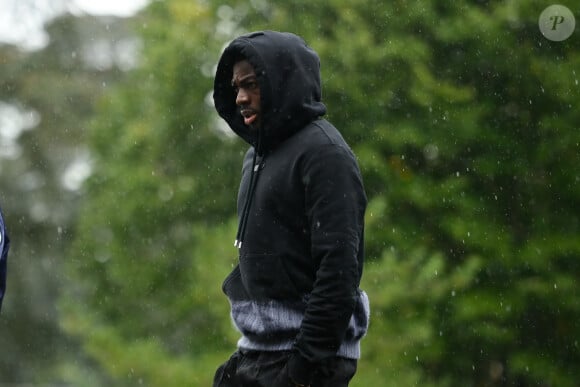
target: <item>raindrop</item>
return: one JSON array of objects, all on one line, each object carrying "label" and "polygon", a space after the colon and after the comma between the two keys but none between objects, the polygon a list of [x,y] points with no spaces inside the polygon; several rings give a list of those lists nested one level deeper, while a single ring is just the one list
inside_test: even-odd
[{"label": "raindrop", "polygon": [[439,152],[438,148],[436,145],[432,144],[427,144],[429,145],[426,145],[423,151],[426,159],[430,160],[431,161],[437,159]]},{"label": "raindrop", "polygon": [[97,262],[102,263],[106,263],[111,258],[110,254],[109,254],[105,252],[100,252],[96,254],[95,254],[94,258]]},{"label": "raindrop", "polygon": [[159,187],[158,193],[159,199],[163,201],[168,201],[173,197],[174,193],[174,192],[171,186],[166,185]]}]

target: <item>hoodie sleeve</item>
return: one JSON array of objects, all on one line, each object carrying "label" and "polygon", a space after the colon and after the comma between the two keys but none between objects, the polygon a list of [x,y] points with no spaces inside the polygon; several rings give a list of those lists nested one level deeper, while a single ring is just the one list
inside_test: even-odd
[{"label": "hoodie sleeve", "polygon": [[306,312],[294,347],[296,352],[290,359],[288,367],[291,379],[298,383],[308,385],[311,380],[311,369],[315,363],[336,355],[354,310],[361,273],[361,264],[358,258],[363,236],[363,227],[366,198],[359,169],[352,153],[348,148],[339,144],[329,144],[321,147],[307,156],[304,165],[305,200],[311,235],[311,254],[318,267],[314,284],[307,306]]}]

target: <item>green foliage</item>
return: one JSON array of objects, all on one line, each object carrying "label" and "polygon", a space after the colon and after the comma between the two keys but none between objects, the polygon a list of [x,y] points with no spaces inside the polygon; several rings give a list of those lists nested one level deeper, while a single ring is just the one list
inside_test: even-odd
[{"label": "green foliage", "polygon": [[[84,350],[100,365],[108,380],[107,385],[166,385],[171,386],[196,385],[210,385],[214,373],[206,371],[214,369],[228,357],[237,338],[228,318],[229,306],[218,285],[234,265],[234,248],[223,243],[224,239],[229,239],[235,230],[235,221],[222,226],[209,228],[195,226],[188,235],[191,242],[189,252],[180,263],[171,255],[156,257],[162,263],[143,262],[136,264],[137,258],[131,257],[132,262],[124,261],[122,255],[111,255],[112,260],[103,262],[87,257],[76,265],[98,277],[94,279],[89,278],[67,295],[67,300],[62,303],[63,314],[62,325],[68,333],[82,338]],[[161,270],[167,270],[166,265],[178,266],[179,274],[175,270],[163,275],[167,277],[161,284],[155,284],[155,278]],[[78,370],[73,368],[63,373],[63,377],[71,382],[79,382]],[[89,288],[95,285],[117,289],[114,295],[104,289]]]},{"label": "green foliage", "polygon": [[580,306],[577,289],[580,249],[578,207],[580,92],[577,79],[580,60],[578,34],[563,42],[549,42],[540,34],[536,23],[544,2],[408,1],[238,1],[225,5],[185,0],[153,2],[139,21],[144,42],[143,65],[104,102],[91,133],[98,168],[87,188],[87,200],[70,260],[71,290],[63,301],[63,326],[78,337],[105,375],[119,385],[133,382],[207,385],[216,366],[234,346],[236,334],[229,325],[227,304],[218,287],[236,258],[234,248],[226,248],[236,224],[223,222],[232,218],[243,145],[219,134],[213,110],[205,101],[212,84],[211,73],[223,43],[241,30],[273,29],[293,31],[303,36],[321,55],[324,96],[330,119],[343,133],[358,155],[370,201],[366,222],[368,255],[362,287],[369,293],[372,310],[371,330],[363,343],[363,355],[354,386],[494,386],[575,385],[578,378]]},{"label": "green foliage", "polygon": [[[72,359],[79,359],[77,344],[59,330],[56,299],[60,291],[64,250],[69,243],[81,191],[65,182],[77,160],[83,160],[86,153],[86,120],[95,113],[94,103],[107,89],[102,85],[113,84],[122,73],[114,66],[98,69],[85,63],[84,51],[95,42],[126,36],[119,20],[108,18],[107,22],[88,16],[64,15],[49,22],[46,27],[50,40],[47,46],[37,51],[30,52],[6,45],[0,45],[0,106],[10,106],[20,112],[20,116],[12,117],[2,109],[0,113],[0,201],[6,217],[12,241],[9,262],[8,287],[0,322],[0,384],[15,384],[44,382],[48,380],[59,382],[55,369]],[[13,10],[26,9],[26,1],[19,1]],[[20,133],[19,120],[31,121]],[[90,31],[91,42],[80,38],[86,35]],[[3,11],[11,6],[4,4]]]},{"label": "green foliage", "polygon": [[[230,327],[227,301],[221,293],[220,283],[231,269],[236,253],[233,245],[223,244],[235,236],[235,226],[229,222],[234,212],[232,194],[236,188],[242,147],[215,128],[215,112],[204,100],[212,88],[211,74],[204,74],[204,66],[214,62],[219,54],[219,43],[212,38],[213,26],[206,21],[211,9],[200,3],[177,1],[165,3],[154,3],[138,21],[144,44],[143,64],[101,102],[101,115],[93,121],[91,137],[96,172],[86,184],[87,202],[79,219],[77,239],[71,249],[68,269],[72,279],[61,304],[65,331],[79,338],[88,354],[96,361],[109,383],[120,385],[144,383],[154,385],[209,384],[213,375],[198,367],[217,368],[216,352],[222,350],[220,360],[235,346],[235,334]],[[166,20],[179,20],[170,26]]]}]

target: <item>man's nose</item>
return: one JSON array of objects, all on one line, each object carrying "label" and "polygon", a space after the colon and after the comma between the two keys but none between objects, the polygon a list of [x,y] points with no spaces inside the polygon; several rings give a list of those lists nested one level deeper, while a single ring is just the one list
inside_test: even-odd
[{"label": "man's nose", "polygon": [[247,92],[242,88],[240,88],[237,93],[236,98],[236,104],[239,105],[247,104],[249,100],[249,97]]}]

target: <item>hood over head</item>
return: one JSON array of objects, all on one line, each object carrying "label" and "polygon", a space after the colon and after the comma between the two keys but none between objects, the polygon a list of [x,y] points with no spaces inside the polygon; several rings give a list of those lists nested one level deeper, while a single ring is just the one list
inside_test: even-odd
[{"label": "hood over head", "polygon": [[298,36],[291,33],[270,31],[260,31],[240,36],[232,41],[226,48],[219,61],[214,84],[214,103],[219,115],[227,122],[234,132],[253,146],[258,147],[258,134],[256,130],[245,125],[239,109],[235,102],[236,96],[231,83],[234,63],[245,58],[253,67],[260,87],[261,107],[260,146],[258,152],[271,149],[301,129],[307,124],[326,113],[326,107],[321,101],[320,62],[318,55]]}]

